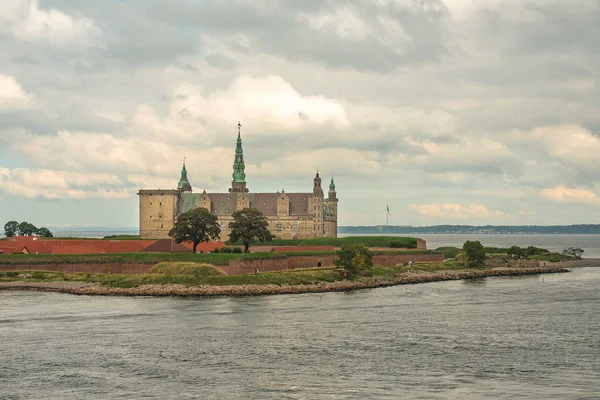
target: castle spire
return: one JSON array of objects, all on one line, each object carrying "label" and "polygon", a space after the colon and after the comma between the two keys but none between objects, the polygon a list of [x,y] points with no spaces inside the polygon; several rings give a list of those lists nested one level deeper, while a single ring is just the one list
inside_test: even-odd
[{"label": "castle spire", "polygon": [[235,156],[234,161],[232,179],[232,187],[228,190],[231,192],[247,192],[245,177],[246,178],[242,144],[241,135],[241,129],[242,125],[239,121],[237,126],[238,130],[238,134],[236,144]]},{"label": "castle spire", "polygon": [[180,180],[178,184],[178,190],[183,191],[187,191],[191,192],[192,188],[190,182],[188,181],[187,172],[185,161],[185,156],[183,160],[183,165],[182,167]]}]

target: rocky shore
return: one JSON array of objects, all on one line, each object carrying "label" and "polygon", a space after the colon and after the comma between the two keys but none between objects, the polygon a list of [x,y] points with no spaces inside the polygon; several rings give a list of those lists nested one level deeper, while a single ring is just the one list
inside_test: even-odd
[{"label": "rocky shore", "polygon": [[27,285],[17,282],[9,282],[13,285],[0,285],[0,288],[13,289],[45,290],[78,295],[137,296],[250,296],[311,293],[338,292],[407,284],[414,284],[430,282],[495,277],[529,275],[547,273],[555,273],[570,272],[562,266],[549,266],[547,267],[523,268],[498,268],[486,270],[458,271],[445,271],[433,273],[417,271],[401,274],[392,279],[372,278],[367,278],[355,281],[347,280],[309,285],[289,285],[285,286],[271,285],[188,286],[171,284],[161,285],[147,285],[131,288],[124,288],[108,287],[72,282],[63,282],[67,285],[60,285],[60,282],[41,282]]}]

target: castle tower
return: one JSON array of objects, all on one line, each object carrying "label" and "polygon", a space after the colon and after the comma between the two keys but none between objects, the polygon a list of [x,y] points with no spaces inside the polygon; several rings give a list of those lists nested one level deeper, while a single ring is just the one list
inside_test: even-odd
[{"label": "castle tower", "polygon": [[337,210],[338,202],[335,184],[333,178],[332,178],[329,186],[328,197],[325,201],[325,220],[324,224],[325,236],[330,237],[337,237]]},{"label": "castle tower", "polygon": [[232,185],[228,192],[244,193],[248,192],[245,179],[246,177],[245,170],[245,166],[243,157],[243,153],[241,135],[241,123],[238,122],[238,135],[237,139],[235,155],[233,169],[233,176]]},{"label": "castle tower", "polygon": [[329,188],[328,196],[329,200],[336,200],[336,193],[335,184],[333,178],[332,178],[330,183]]},{"label": "castle tower", "polygon": [[323,197],[323,191],[321,185],[321,179],[318,171],[318,169],[315,177],[314,180],[313,190],[313,194],[319,196]]},{"label": "castle tower", "polygon": [[181,171],[181,175],[180,180],[178,184],[178,190],[182,191],[183,192],[192,192],[192,188],[187,176],[187,171],[185,163],[185,159],[184,157],[183,166]]},{"label": "castle tower", "polygon": [[314,177],[313,194],[309,201],[309,209],[311,210],[313,217],[313,231],[314,237],[320,237],[324,236],[324,194],[321,185],[321,179],[317,170],[315,178]]}]

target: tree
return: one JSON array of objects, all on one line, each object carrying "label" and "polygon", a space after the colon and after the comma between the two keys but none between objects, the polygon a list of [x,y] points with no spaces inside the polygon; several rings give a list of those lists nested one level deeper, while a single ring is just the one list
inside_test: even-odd
[{"label": "tree", "polygon": [[181,214],[173,228],[169,231],[169,235],[178,243],[189,241],[193,243],[193,253],[196,253],[197,246],[200,242],[204,242],[218,239],[220,234],[220,229],[217,217],[204,208],[197,208]]},{"label": "tree", "polygon": [[263,242],[272,240],[273,236],[268,229],[268,221],[261,211],[255,208],[247,208],[233,212],[233,221],[229,223],[230,233],[230,241],[233,242],[241,241],[244,245],[244,252],[248,254],[250,243],[258,241]]},{"label": "tree", "polygon": [[338,259],[334,260],[334,264],[338,267],[344,268],[349,274],[360,274],[363,272],[371,269],[373,265],[372,261],[373,253],[363,244],[349,244],[347,245],[342,245],[341,249],[336,252]]},{"label": "tree", "polygon": [[563,250],[563,254],[577,259],[581,259],[581,257],[584,252],[584,250],[580,248],[579,248],[570,247]]},{"label": "tree", "polygon": [[17,230],[19,235],[22,236],[30,236],[36,233],[38,229],[32,224],[28,222],[21,222],[18,226]]},{"label": "tree", "polygon": [[5,224],[4,228],[5,236],[8,237],[12,237],[16,235],[18,230],[19,223],[16,221],[10,221]]},{"label": "tree", "polygon": [[508,249],[507,254],[514,258],[523,258],[527,257],[526,250],[518,246],[512,246]]},{"label": "tree", "polygon": [[37,235],[41,237],[53,237],[53,235],[51,231],[47,228],[46,227],[42,227],[38,229],[37,230]]},{"label": "tree", "polygon": [[466,241],[463,246],[463,251],[466,258],[466,266],[470,268],[478,268],[483,266],[485,261],[486,255],[484,248],[480,241]]}]

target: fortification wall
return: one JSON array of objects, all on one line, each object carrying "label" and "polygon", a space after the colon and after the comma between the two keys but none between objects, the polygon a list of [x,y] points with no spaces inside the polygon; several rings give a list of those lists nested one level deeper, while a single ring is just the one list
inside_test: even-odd
[{"label": "fortification wall", "polygon": [[71,264],[26,264],[0,265],[0,271],[49,271],[67,273],[71,274],[76,273],[105,274],[145,274],[154,264],[132,264],[110,263],[93,263],[87,264],[83,263]]}]

